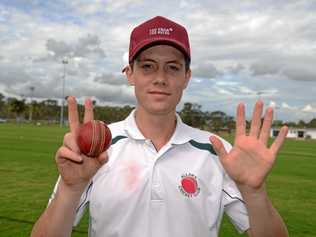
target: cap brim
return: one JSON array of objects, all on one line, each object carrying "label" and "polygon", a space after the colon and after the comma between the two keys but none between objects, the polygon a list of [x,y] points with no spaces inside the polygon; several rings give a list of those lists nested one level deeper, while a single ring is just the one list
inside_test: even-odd
[{"label": "cap brim", "polygon": [[139,44],[134,51],[130,56],[129,58],[129,62],[130,62],[134,59],[137,54],[146,49],[155,45],[163,44],[164,45],[169,45],[174,47],[180,50],[184,55],[190,59],[190,55],[187,51],[185,46],[183,45],[178,41],[168,38],[155,38],[153,39],[149,39],[145,40],[140,43]]}]

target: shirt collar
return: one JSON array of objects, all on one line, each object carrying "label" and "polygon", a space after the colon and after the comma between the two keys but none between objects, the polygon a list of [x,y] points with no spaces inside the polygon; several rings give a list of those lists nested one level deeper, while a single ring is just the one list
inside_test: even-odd
[{"label": "shirt collar", "polygon": [[[184,124],[181,118],[178,114],[176,114],[176,118],[177,120],[175,132],[173,134],[169,142],[171,144],[183,144],[189,141],[190,139],[188,131],[188,125]],[[124,129],[129,136],[133,139],[138,140],[147,140],[138,128],[135,119],[135,109],[134,109],[125,120],[124,123]]]},{"label": "shirt collar", "polygon": [[135,119],[135,112],[136,110],[134,109],[125,120],[124,129],[129,136],[130,137],[133,139],[140,140],[144,140],[146,139],[138,128]]}]

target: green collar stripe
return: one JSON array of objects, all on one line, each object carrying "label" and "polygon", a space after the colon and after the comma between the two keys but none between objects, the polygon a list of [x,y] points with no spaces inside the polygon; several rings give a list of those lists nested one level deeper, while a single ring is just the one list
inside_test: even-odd
[{"label": "green collar stripe", "polygon": [[212,145],[208,143],[200,143],[196,141],[192,140],[190,140],[189,143],[193,146],[197,148],[202,150],[206,150],[215,155],[217,155]]},{"label": "green collar stripe", "polygon": [[116,136],[116,137],[112,139],[112,145],[116,143],[117,142],[122,139],[127,138],[126,136]]}]

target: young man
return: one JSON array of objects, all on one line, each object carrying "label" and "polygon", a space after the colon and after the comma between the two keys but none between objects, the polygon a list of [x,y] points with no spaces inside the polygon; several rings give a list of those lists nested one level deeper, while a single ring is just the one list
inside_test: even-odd
[{"label": "young man", "polygon": [[[110,125],[113,139],[112,144],[108,151],[95,158],[87,157],[81,154],[76,143],[79,121],[76,102],[72,96],[68,98],[70,131],[65,135],[63,146],[57,151],[56,161],[60,176],[48,206],[33,228],[32,236],[70,236],[74,224],[78,223],[86,206],[89,206],[90,223],[89,228],[89,236],[144,237],[166,237],[170,236],[193,237],[217,237],[224,211],[228,215],[239,232],[247,232],[250,237],[280,237],[287,236],[287,230],[281,218],[270,202],[265,189],[265,180],[274,163],[277,153],[283,142],[287,132],[287,127],[282,128],[274,143],[268,149],[267,145],[273,114],[271,107],[266,110],[262,127],[261,122],[263,103],[259,100],[255,106],[249,134],[245,132],[245,106],[241,104],[237,107],[235,140],[233,147],[225,141],[213,134],[190,127],[184,124],[176,113],[176,107],[191,77],[190,64],[190,48],[187,33],[184,27],[163,17],[156,17],[135,28],[131,34],[129,54],[129,64],[124,70],[130,84],[134,86],[137,103],[136,109],[124,120]],[[86,99],[84,121],[93,120],[93,111],[91,101]]]}]

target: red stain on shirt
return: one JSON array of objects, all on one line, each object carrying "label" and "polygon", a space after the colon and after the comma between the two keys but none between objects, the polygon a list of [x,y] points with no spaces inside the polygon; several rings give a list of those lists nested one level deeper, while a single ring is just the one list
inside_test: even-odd
[{"label": "red stain on shirt", "polygon": [[126,191],[131,192],[136,190],[140,182],[140,174],[141,168],[139,163],[135,161],[127,161],[123,164],[124,166],[124,179],[125,187]]}]

